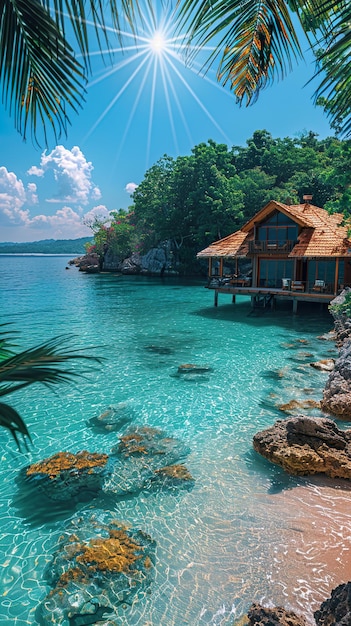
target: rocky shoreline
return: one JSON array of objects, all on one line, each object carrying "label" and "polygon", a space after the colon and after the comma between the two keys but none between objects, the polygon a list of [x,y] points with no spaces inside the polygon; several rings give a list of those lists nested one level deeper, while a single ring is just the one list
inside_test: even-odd
[{"label": "rocky shoreline", "polygon": [[[339,351],[339,355],[328,378],[321,403],[321,410],[332,417],[309,417],[302,415],[288,417],[284,420],[279,420],[271,427],[256,434],[253,439],[254,450],[270,461],[281,466],[290,475],[305,475],[324,474],[332,478],[351,479],[351,430],[339,429],[332,418],[351,421],[351,319],[345,312],[342,306],[351,290],[347,289],[331,302],[330,311],[334,319],[334,338]],[[326,599],[314,613],[315,626],[351,626],[351,581],[347,581],[332,590],[330,598]],[[259,604],[253,603],[246,616],[236,625],[245,626],[306,626],[306,618],[282,607],[264,607]]]}]

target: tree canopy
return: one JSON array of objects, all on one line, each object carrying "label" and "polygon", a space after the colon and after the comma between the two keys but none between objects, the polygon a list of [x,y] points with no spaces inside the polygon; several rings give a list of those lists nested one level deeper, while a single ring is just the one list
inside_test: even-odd
[{"label": "tree canopy", "polygon": [[332,212],[343,212],[346,219],[350,218],[351,174],[351,141],[330,137],[320,141],[314,132],[303,133],[298,137],[273,138],[267,130],[256,130],[243,146],[228,147],[210,140],[194,147],[189,156],[181,156],[175,159],[165,155],[147,171],[144,178],[133,194],[134,203],[127,212],[113,212],[111,224],[96,224],[95,229],[95,249],[101,253],[106,242],[121,259],[134,252],[146,253],[149,249],[166,240],[171,242],[180,272],[187,273],[196,270],[196,253],[210,243],[237,230],[268,202],[273,199],[289,204],[301,203],[304,194],[312,194],[314,203]]}]

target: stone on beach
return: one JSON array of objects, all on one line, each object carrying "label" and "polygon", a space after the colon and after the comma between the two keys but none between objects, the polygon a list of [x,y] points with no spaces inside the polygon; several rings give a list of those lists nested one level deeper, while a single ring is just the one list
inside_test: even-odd
[{"label": "stone on beach", "polygon": [[331,419],[323,418],[314,418],[301,415],[277,421],[273,426],[254,435],[253,446],[256,451],[270,461],[280,466],[291,475],[310,475],[322,473],[333,478],[351,479],[351,431],[343,431],[338,429],[336,425]]},{"label": "stone on beach", "polygon": [[317,626],[347,626],[351,625],[351,581],[340,585],[331,592],[331,597],[323,602],[319,610],[314,613],[314,617],[316,621]]},{"label": "stone on beach", "polygon": [[259,604],[254,603],[250,608],[247,615],[248,619],[247,626],[306,626],[305,617],[296,615],[293,611],[288,611],[281,607],[268,608],[264,607]]}]

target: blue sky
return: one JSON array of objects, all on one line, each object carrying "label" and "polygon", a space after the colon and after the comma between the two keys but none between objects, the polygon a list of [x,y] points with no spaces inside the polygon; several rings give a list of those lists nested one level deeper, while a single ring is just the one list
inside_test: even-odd
[{"label": "blue sky", "polygon": [[175,45],[168,42],[173,36],[171,27],[161,43],[158,33],[146,28],[137,40],[125,37],[125,52],[115,51],[113,68],[98,55],[93,57],[93,70],[83,108],[78,115],[72,114],[67,138],[62,138],[58,144],[52,143],[47,150],[39,150],[28,140],[25,144],[14,128],[12,120],[0,103],[0,241],[35,241],[49,238],[62,239],[89,236],[92,231],[85,225],[97,215],[105,218],[110,211],[128,207],[132,202],[130,193],[142,180],[146,170],[165,154],[175,157],[190,154],[192,147],[210,139],[229,145],[243,145],[256,129],[266,129],[275,137],[297,136],[300,132],[312,130],[318,134],[320,139],[333,134],[322,109],[312,106],[312,96],[315,84],[304,86],[313,74],[310,55],[296,67],[287,78],[262,92],[256,104],[247,108],[238,106],[233,95],[217,84],[214,70],[209,71],[204,78],[199,72],[200,61],[188,68],[179,54],[175,56]]}]

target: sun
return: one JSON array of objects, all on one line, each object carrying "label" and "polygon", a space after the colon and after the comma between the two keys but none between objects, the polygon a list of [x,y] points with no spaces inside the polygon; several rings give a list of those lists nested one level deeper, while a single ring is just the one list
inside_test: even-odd
[{"label": "sun", "polygon": [[[168,114],[170,132],[176,154],[180,153],[178,142],[179,126],[183,127],[191,147],[195,144],[184,108],[183,102],[185,97],[194,102],[229,145],[233,143],[223,130],[218,121],[210,112],[200,98],[197,92],[191,85],[191,73],[212,84],[214,88],[223,90],[216,81],[203,74],[201,63],[186,61],[190,47],[184,44],[187,36],[183,33],[178,34],[174,32],[173,9],[166,2],[158,15],[151,11],[149,1],[142,15],[142,23],[138,25],[137,33],[118,31],[119,35],[124,38],[124,45],[111,50],[116,54],[123,53],[124,57],[110,68],[104,69],[88,84],[91,88],[105,78],[121,70],[126,77],[109,103],[85,135],[85,140],[89,137],[132,84],[137,86],[127,121],[124,125],[123,135],[119,140],[118,159],[121,152],[128,133],[133,124],[133,119],[145,93],[150,94],[150,103],[148,115],[145,110],[146,130],[145,168],[150,167],[150,152],[154,126],[155,111],[157,96],[163,97],[163,113]],[[210,52],[215,49],[206,47]],[[100,54],[95,52],[91,56]],[[183,96],[178,96],[181,91]]]},{"label": "sun", "polygon": [[157,54],[161,54],[165,51],[167,43],[165,38],[162,32],[158,31],[156,31],[150,40],[149,44],[152,51],[153,52]]}]

